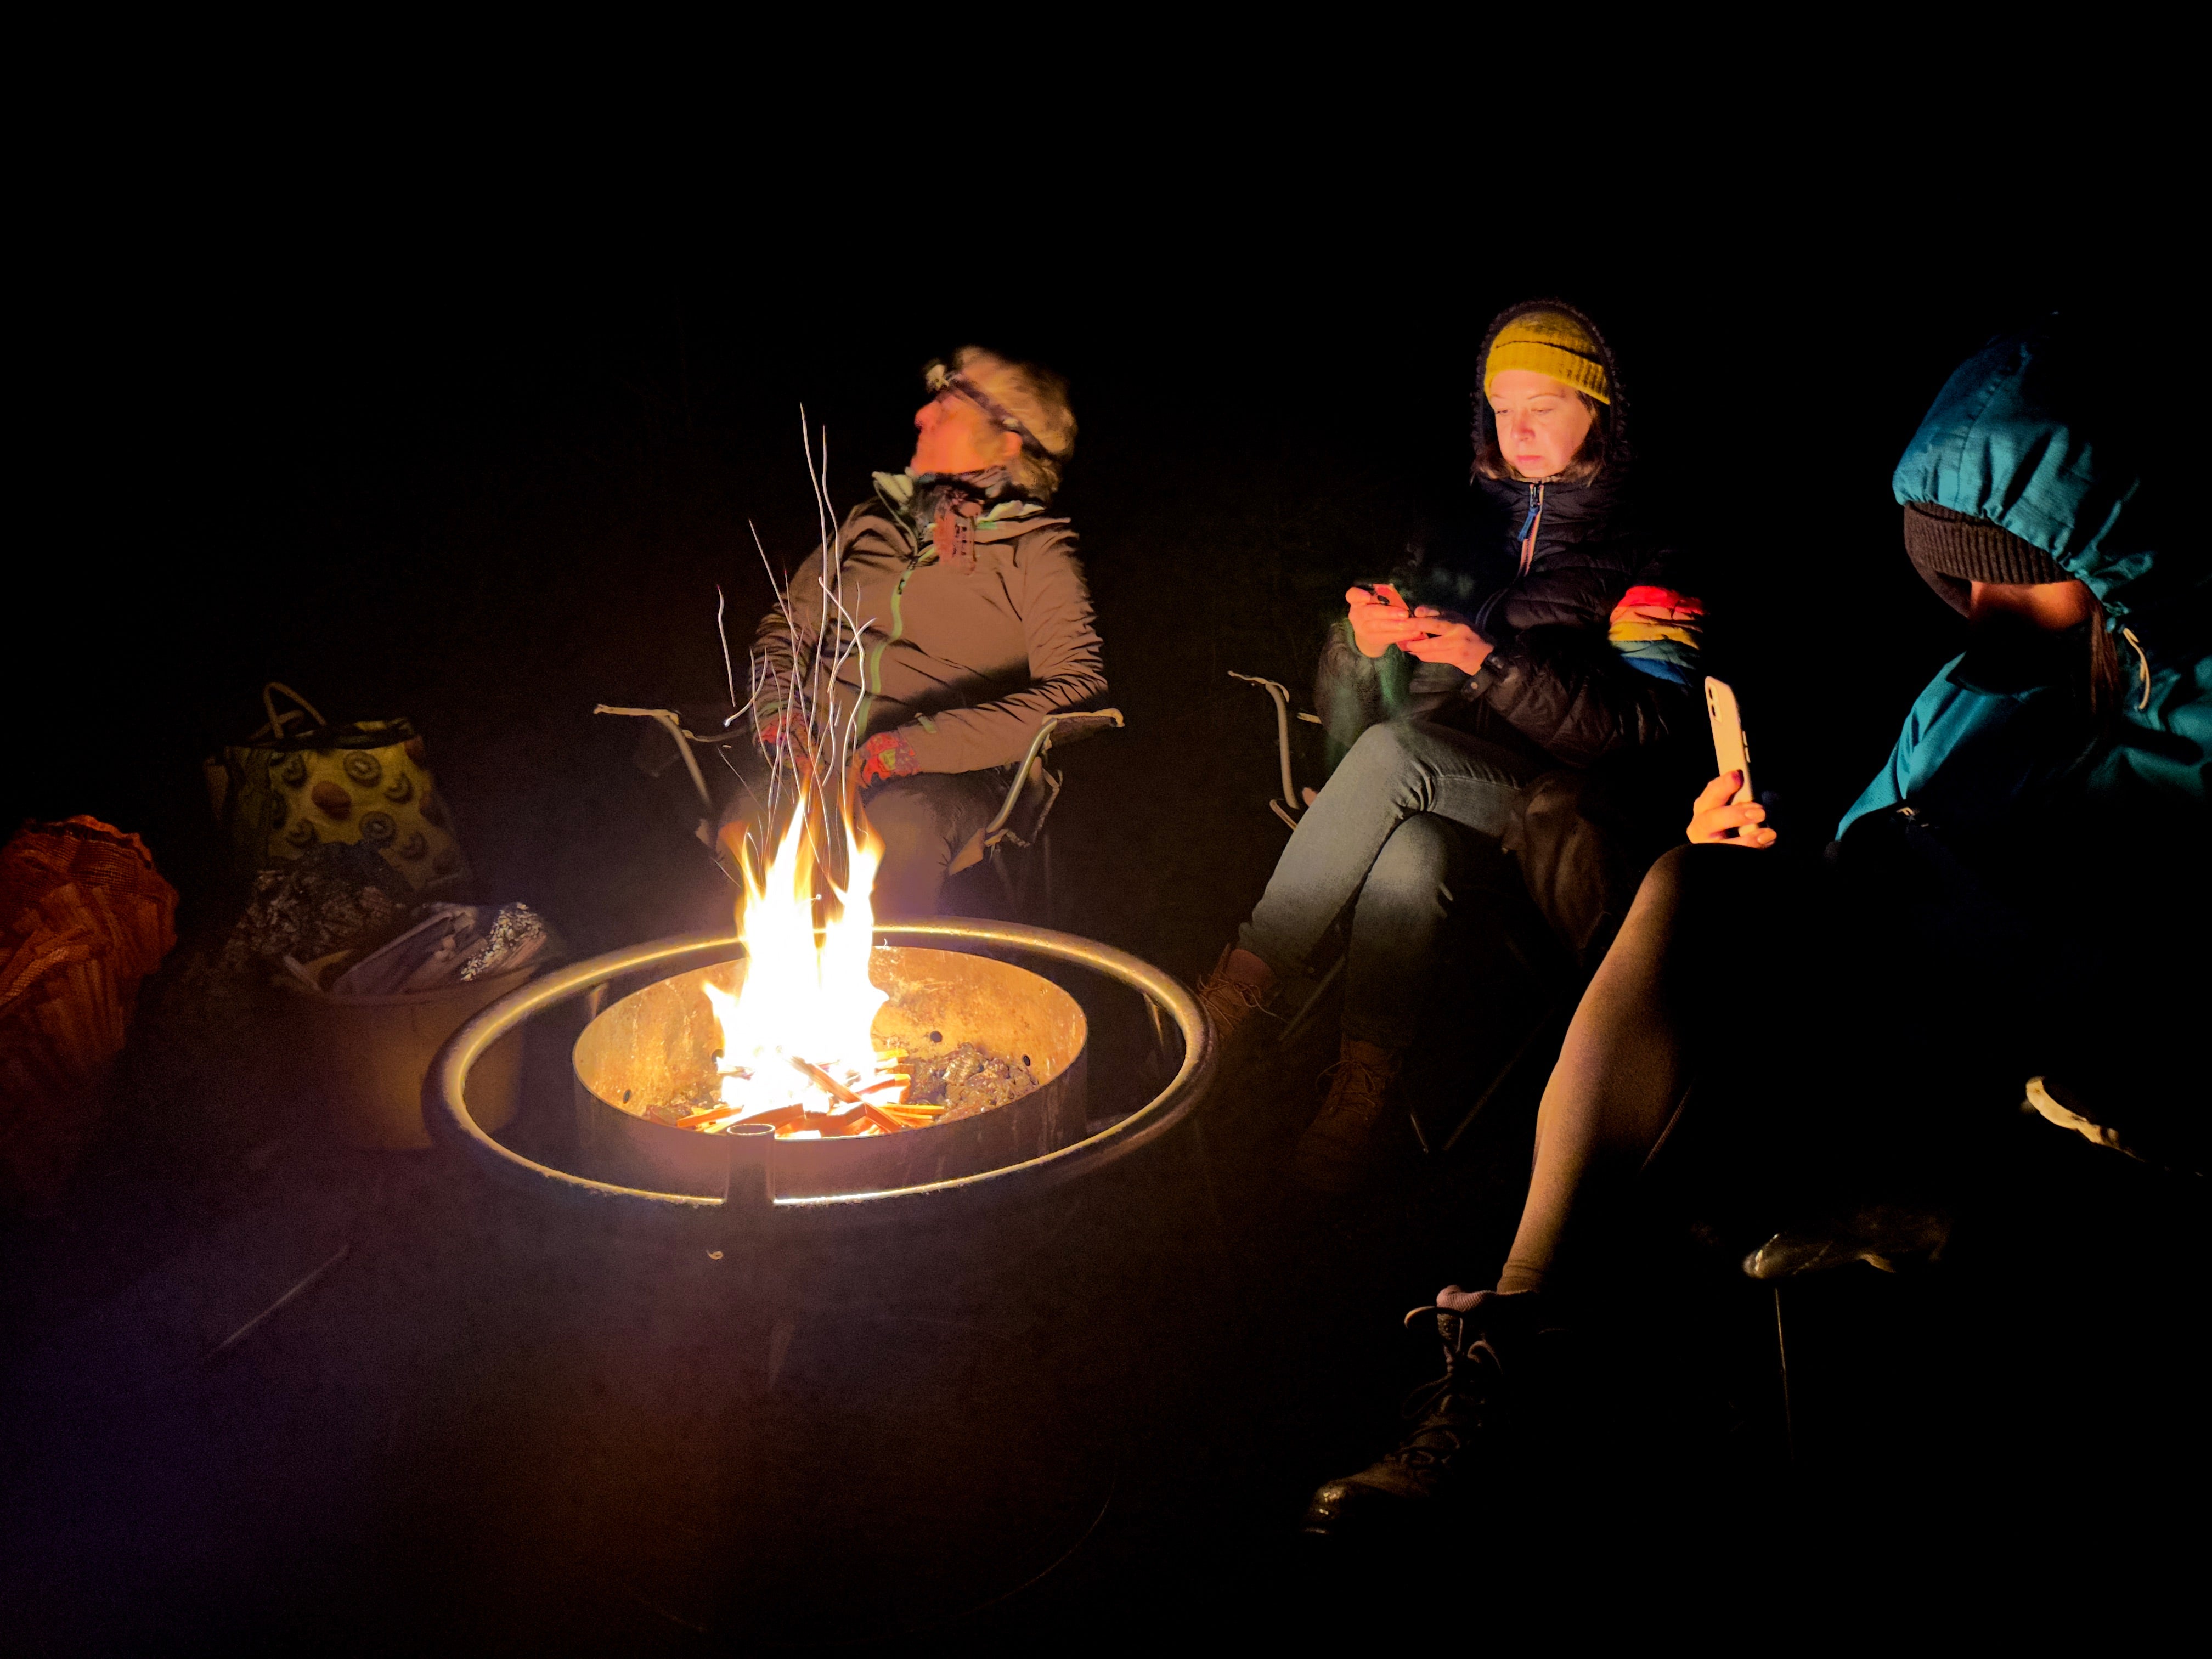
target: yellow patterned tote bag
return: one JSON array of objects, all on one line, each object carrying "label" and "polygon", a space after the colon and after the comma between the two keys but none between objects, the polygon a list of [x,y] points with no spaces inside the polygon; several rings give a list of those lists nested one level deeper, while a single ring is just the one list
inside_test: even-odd
[{"label": "yellow patterned tote bag", "polygon": [[[249,885],[254,872],[296,858],[323,843],[356,843],[378,853],[418,892],[447,893],[466,883],[468,870],[447,812],[425,764],[423,740],[404,719],[333,726],[290,687],[272,681],[263,690],[267,723],[244,744],[228,745],[205,763],[211,801],[226,835],[234,881]],[[279,711],[278,695],[297,706]]]}]

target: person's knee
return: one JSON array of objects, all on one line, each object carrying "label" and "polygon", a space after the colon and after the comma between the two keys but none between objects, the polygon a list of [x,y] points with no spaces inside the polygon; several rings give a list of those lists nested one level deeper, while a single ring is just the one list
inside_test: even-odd
[{"label": "person's knee", "polygon": [[930,775],[890,781],[871,791],[866,800],[867,817],[884,847],[874,890],[875,912],[881,920],[912,920],[934,914],[942,887],[954,860],[981,823],[974,794],[957,777]]},{"label": "person's knee", "polygon": [[1685,842],[1671,848],[1651,864],[1637,889],[1630,911],[1631,925],[1668,921],[1680,911],[1686,894],[1696,879],[1694,856],[1705,850]]},{"label": "person's knee", "polygon": [[1672,848],[1652,863],[1640,884],[1637,896],[1637,903],[1670,905],[1677,902],[1689,877],[1688,866],[1692,857],[1698,849],[1687,842]]},{"label": "person's knee", "polygon": [[1422,736],[1410,720],[1390,720],[1370,726],[1359,737],[1340,765],[1339,775],[1351,774],[1359,778],[1364,787],[1377,787],[1400,777],[1417,766]]},{"label": "person's knee", "polygon": [[1754,890],[1763,889],[1775,872],[1771,855],[1765,851],[1717,843],[1677,844],[1652,865],[1645,883],[1653,888],[1654,900],[1677,908],[1703,909],[1745,902]]},{"label": "person's knee", "polygon": [[868,819],[885,844],[887,860],[926,859],[939,864],[951,864],[989,818],[995,801],[988,789],[978,787],[975,775],[927,775],[890,781],[869,792],[865,802]]},{"label": "person's knee", "polygon": [[1405,820],[1393,831],[1371,866],[1365,884],[1368,889],[1393,896],[1432,893],[1447,885],[1461,848],[1462,834],[1455,826],[1428,814],[1418,814]]},{"label": "person's knee", "polygon": [[868,822],[884,842],[889,856],[917,854],[950,858],[952,850],[950,844],[956,824],[932,778],[918,777],[890,780],[869,792],[864,804]]},{"label": "person's knee", "polygon": [[1767,853],[1720,845],[1684,843],[1673,848],[1652,864],[1639,886],[1622,933],[1633,932],[1665,943],[1669,951],[1698,953],[1724,947],[1742,917],[1764,911],[1771,897],[1766,880],[1777,873]]}]

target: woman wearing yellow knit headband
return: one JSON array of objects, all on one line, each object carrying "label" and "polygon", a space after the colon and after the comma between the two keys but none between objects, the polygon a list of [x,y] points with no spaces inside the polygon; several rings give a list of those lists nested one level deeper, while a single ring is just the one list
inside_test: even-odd
[{"label": "woman wearing yellow knit headband", "polygon": [[[1546,300],[1510,307],[1495,320],[1480,351],[1474,465],[1479,504],[1490,517],[1473,558],[1426,557],[1347,592],[1348,613],[1325,649],[1316,699],[1344,759],[1300,822],[1250,918],[1199,990],[1224,1043],[1303,969],[1349,908],[1341,1047],[1323,1104],[1299,1144],[1295,1172],[1311,1188],[1345,1193],[1375,1176],[1413,1144],[1393,1091],[1402,1059],[1430,1012],[1448,1012],[1463,1056],[1516,1043],[1549,994],[1528,963],[1566,952],[1585,970],[1602,954],[1644,870],[1673,830],[1676,737],[1703,738],[1698,656],[1703,605],[1684,591],[1669,550],[1632,527],[1626,508],[1626,404],[1613,355],[1590,319],[1570,306]],[[1460,971],[1443,971],[1448,942],[1463,947]]]}]

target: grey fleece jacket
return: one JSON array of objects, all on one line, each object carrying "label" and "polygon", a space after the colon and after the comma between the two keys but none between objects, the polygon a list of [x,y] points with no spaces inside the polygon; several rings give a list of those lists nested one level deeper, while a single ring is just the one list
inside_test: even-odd
[{"label": "grey fleece jacket", "polygon": [[842,524],[833,557],[817,547],[790,580],[783,607],[764,617],[756,635],[756,729],[786,708],[798,687],[833,701],[840,721],[854,714],[854,741],[896,729],[923,772],[957,774],[1018,762],[1046,715],[1100,703],[1108,690],[1091,603],[1070,522],[1025,501],[998,503],[975,524],[974,570],[963,573],[940,562],[924,531],[918,536],[905,522],[914,483],[907,474],[877,474],[878,499],[855,507]]}]

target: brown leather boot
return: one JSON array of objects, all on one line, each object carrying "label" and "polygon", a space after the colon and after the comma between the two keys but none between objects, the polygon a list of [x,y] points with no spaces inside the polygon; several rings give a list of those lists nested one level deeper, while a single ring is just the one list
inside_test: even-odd
[{"label": "brown leather boot", "polygon": [[1212,971],[1196,987],[1195,997],[1214,1030],[1217,1044],[1224,1048],[1253,1015],[1265,1007],[1276,988],[1276,975],[1263,960],[1253,953],[1232,945],[1225,946]]},{"label": "brown leather boot", "polygon": [[1392,1096],[1403,1052],[1346,1036],[1341,1040],[1340,1060],[1328,1073],[1331,1086],[1320,1112],[1303,1135],[1294,1154],[1293,1174],[1301,1185],[1322,1193],[1341,1194],[1354,1190],[1390,1161],[1404,1135]]}]

